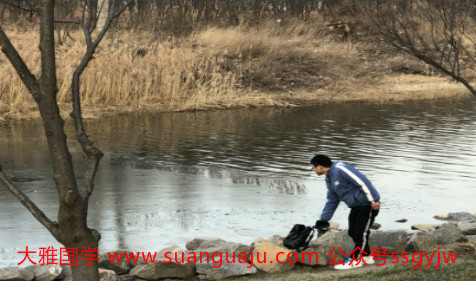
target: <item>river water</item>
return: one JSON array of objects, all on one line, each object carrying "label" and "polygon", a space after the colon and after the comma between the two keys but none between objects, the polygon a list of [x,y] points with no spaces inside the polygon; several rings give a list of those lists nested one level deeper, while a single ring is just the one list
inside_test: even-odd
[{"label": "river water", "polygon": [[[325,202],[326,191],[324,178],[316,176],[310,169],[309,159],[318,152],[354,165],[370,179],[381,194],[382,209],[376,221],[385,229],[409,229],[413,223],[438,223],[432,216],[457,211],[476,212],[476,104],[474,98],[378,105],[358,103],[332,104],[282,109],[274,108],[178,113],[126,114],[110,118],[87,121],[87,128],[96,145],[105,153],[99,168],[89,214],[90,225],[102,233],[100,252],[122,249],[155,251],[174,244],[183,247],[186,242],[197,237],[215,237],[248,244],[258,237],[267,238],[275,234],[285,236],[295,222],[312,225],[319,215]],[[0,126],[0,163],[13,180],[46,214],[55,220],[57,198],[52,180],[45,138],[38,122],[12,122]],[[23,259],[26,246],[30,249],[61,247],[5,188],[0,194],[0,266],[15,265]],[[348,208],[341,203],[332,220],[346,228]],[[73,157],[78,164],[82,158],[69,123],[67,127]],[[406,223],[394,222],[406,218]]]}]

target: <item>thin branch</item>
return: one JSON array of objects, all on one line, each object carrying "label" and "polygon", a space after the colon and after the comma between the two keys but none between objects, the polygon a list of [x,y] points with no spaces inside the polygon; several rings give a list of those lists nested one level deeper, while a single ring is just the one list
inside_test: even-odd
[{"label": "thin branch", "polygon": [[[124,4],[122,8],[117,12],[114,15],[114,6],[109,6],[108,13],[108,17],[106,21],[106,23],[98,35],[93,44],[95,49],[97,47],[103,38],[110,26],[113,20],[122,14],[125,10],[133,1],[134,0],[130,0],[125,4]],[[111,3],[115,3],[115,1],[111,1]]]},{"label": "thin branch", "polygon": [[455,80],[461,83],[476,97],[476,89],[469,84],[468,81],[463,78],[453,71],[448,70],[444,65],[439,63],[429,56],[415,48],[416,47],[406,42],[402,42],[395,40],[389,40],[388,44],[389,43],[395,47],[411,55],[416,57],[421,60],[437,69],[443,73],[449,76]]},{"label": "thin branch", "polygon": [[113,19],[119,16],[133,1],[129,0],[127,4],[122,7],[118,12],[114,14],[114,5],[109,6],[107,19],[105,24],[94,41],[92,41],[91,34],[88,28],[83,23],[81,26],[85,35],[87,43],[87,49],[80,63],[73,74],[72,85],[72,91],[73,109],[71,116],[74,122],[77,139],[81,146],[87,158],[88,163],[88,167],[85,173],[85,185],[86,189],[81,192],[82,197],[89,197],[93,191],[94,187],[94,180],[99,162],[103,155],[103,154],[100,150],[96,148],[89,138],[85,130],[81,111],[80,88],[80,77],[87,66],[92,59],[97,47],[107,32]]},{"label": "thin branch", "polygon": [[57,23],[72,24],[79,25],[83,31],[86,41],[86,46],[88,46],[92,45],[92,43],[91,34],[86,25],[85,26],[82,22],[75,20],[69,20],[59,19],[54,22]]},{"label": "thin branch", "polygon": [[[382,38],[390,45],[415,57],[461,83],[476,97],[476,90],[464,77],[460,75],[459,64],[460,58],[463,53],[468,53],[470,57],[473,52],[466,51],[462,43],[465,35],[465,28],[464,22],[458,22],[465,19],[465,14],[460,15],[457,10],[450,10],[453,6],[445,6],[435,8],[443,11],[436,11],[426,10],[426,6],[419,5],[395,10],[390,0],[382,6],[381,10],[377,4],[377,13],[375,17],[372,17],[371,8],[367,14],[375,24]],[[420,22],[420,18],[426,20],[431,26],[429,38],[426,38],[416,24]],[[474,60],[464,59],[467,61],[474,62]],[[414,1],[408,2],[413,5]],[[434,18],[436,20],[427,20]],[[432,15],[436,14],[436,18]]]},{"label": "thin branch", "polygon": [[50,220],[25,194],[6,177],[2,170],[2,166],[0,166],[0,180],[6,187],[20,202],[23,206],[27,208],[34,217],[43,225],[44,225],[53,236],[57,237],[58,227],[57,223]]},{"label": "thin branch", "polygon": [[54,22],[57,23],[71,24],[75,24],[79,25],[82,23],[79,21],[71,20],[59,19],[55,19]]},{"label": "thin branch", "polygon": [[34,9],[33,8],[33,4],[32,4],[26,1],[29,5],[30,4],[30,8],[25,8],[20,5],[15,4],[11,2],[3,0],[0,0],[0,3],[8,5],[20,10],[32,13],[36,13],[39,11]]},{"label": "thin branch", "polygon": [[97,12],[97,5],[95,1],[88,1],[87,4],[87,12],[88,16],[87,19],[86,26],[89,32],[91,32],[95,29],[97,20],[98,19],[96,14]]}]

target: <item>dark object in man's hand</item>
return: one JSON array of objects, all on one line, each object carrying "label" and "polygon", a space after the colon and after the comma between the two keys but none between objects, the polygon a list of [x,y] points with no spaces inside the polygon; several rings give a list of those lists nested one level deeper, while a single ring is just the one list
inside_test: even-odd
[{"label": "dark object in man's hand", "polygon": [[317,220],[315,224],[315,228],[319,229],[320,230],[324,230],[328,228],[329,228],[330,225],[328,221],[321,220]]}]

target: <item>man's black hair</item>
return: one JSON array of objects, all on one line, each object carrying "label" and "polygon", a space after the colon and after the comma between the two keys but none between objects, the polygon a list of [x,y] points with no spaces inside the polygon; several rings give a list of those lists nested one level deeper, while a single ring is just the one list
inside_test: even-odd
[{"label": "man's black hair", "polygon": [[324,167],[331,167],[332,165],[332,161],[328,156],[320,154],[318,154],[313,157],[310,162],[311,162],[312,165],[316,166],[320,165]]}]

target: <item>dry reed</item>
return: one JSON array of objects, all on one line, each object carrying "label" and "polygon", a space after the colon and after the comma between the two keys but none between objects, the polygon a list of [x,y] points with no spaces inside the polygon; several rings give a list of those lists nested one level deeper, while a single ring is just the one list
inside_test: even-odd
[{"label": "dry reed", "polygon": [[[152,40],[153,36],[145,32],[115,32],[107,36],[82,77],[81,84],[82,101],[86,117],[101,115],[109,112],[147,110],[164,110],[168,111],[246,106],[277,105],[316,100],[373,100],[377,101],[422,98],[431,98],[464,93],[462,89],[440,78],[428,78],[420,75],[408,82],[405,75],[392,75],[376,68],[376,59],[359,51],[360,46],[324,33],[319,27],[294,23],[282,26],[279,22],[270,22],[254,28],[211,28],[200,31],[186,38],[169,37],[165,40]],[[4,55],[0,56],[0,116],[17,118],[38,117],[35,104]],[[58,100],[65,117],[70,110],[70,89],[71,77],[85,49],[82,34],[73,32],[70,39],[57,47]],[[40,74],[39,63],[38,36],[34,31],[28,32],[11,30],[7,33],[37,78]],[[415,94],[414,89],[396,88],[388,85],[413,85],[424,84],[428,87]],[[440,87],[434,87],[435,83],[446,87],[442,92]]]}]

